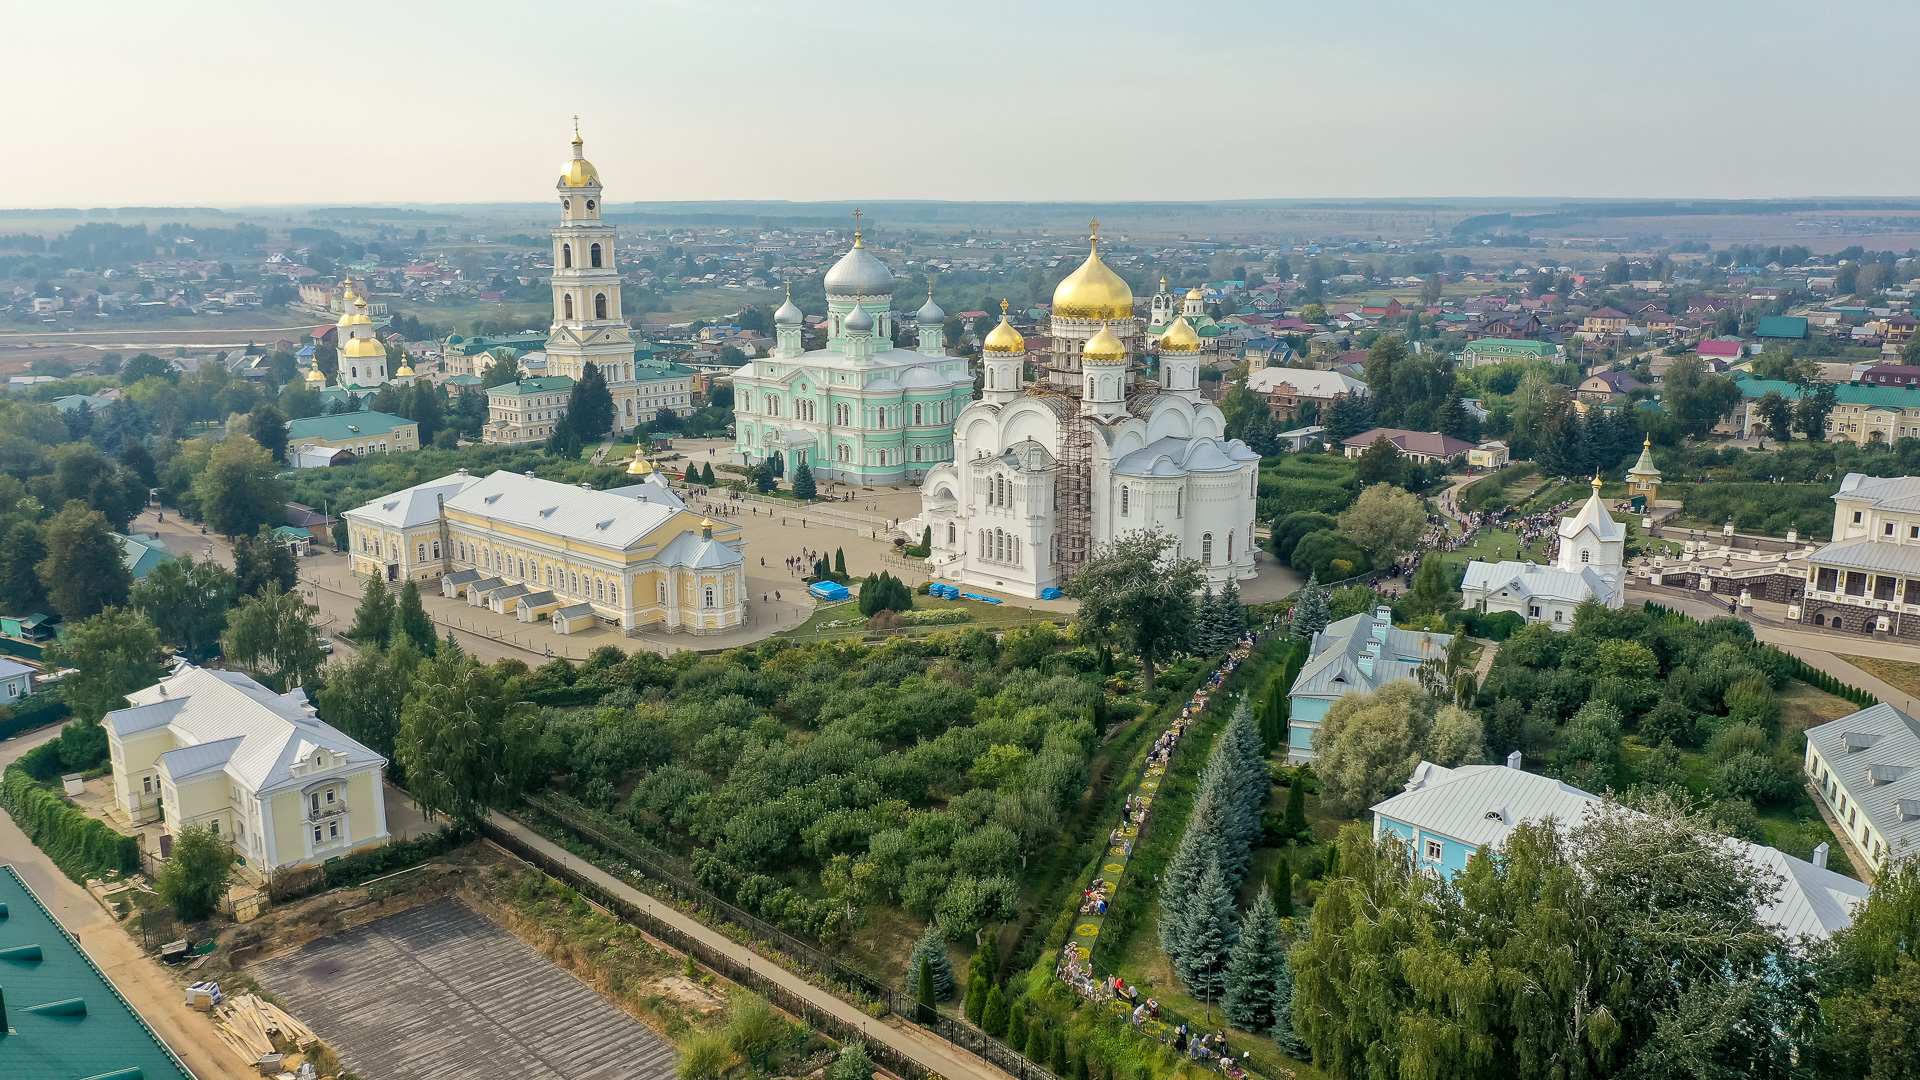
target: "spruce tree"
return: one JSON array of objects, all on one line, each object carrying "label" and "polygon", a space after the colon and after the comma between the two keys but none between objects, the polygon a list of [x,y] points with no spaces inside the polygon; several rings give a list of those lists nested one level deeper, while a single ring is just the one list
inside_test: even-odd
[{"label": "spruce tree", "polygon": [[430,656],[435,653],[438,641],[431,617],[425,612],[417,583],[410,579],[405,583],[394,606],[393,622],[388,639],[390,645],[397,644],[402,637],[408,639],[421,654]]},{"label": "spruce tree", "polygon": [[394,603],[383,581],[377,576],[369,576],[349,634],[359,647],[371,646],[384,647],[388,641],[393,623]]},{"label": "spruce tree", "polygon": [[1292,1011],[1295,984],[1289,954],[1284,951],[1280,955],[1281,963],[1274,987],[1274,1000],[1275,1022],[1270,1031],[1270,1036],[1282,1051],[1299,1060],[1310,1060],[1311,1055],[1304,1041],[1293,1028]]},{"label": "spruce tree", "polygon": [[1226,989],[1226,969],[1230,954],[1238,939],[1238,928],[1234,921],[1233,896],[1219,862],[1215,860],[1209,863],[1195,891],[1186,919],[1183,957],[1175,958],[1173,968],[1190,995],[1209,1003],[1220,998]]},{"label": "spruce tree", "polygon": [[703,465],[700,471],[699,482],[704,486],[710,487],[716,485],[716,479],[712,465],[710,462]]},{"label": "spruce tree", "polygon": [[1268,891],[1263,888],[1248,912],[1238,941],[1231,952],[1224,975],[1224,1013],[1234,1025],[1244,1030],[1257,1032],[1272,1029],[1277,1019],[1276,982],[1286,962],[1285,948],[1274,903]]},{"label": "spruce tree", "polygon": [[1322,879],[1330,881],[1339,877],[1339,846],[1337,840],[1331,840],[1326,844],[1327,849],[1322,872]]},{"label": "spruce tree", "polygon": [[1200,880],[1209,865],[1218,865],[1222,835],[1222,821],[1226,812],[1226,786],[1211,761],[1202,776],[1181,842],[1160,881],[1159,894],[1162,909],[1159,925],[1159,938],[1163,951],[1177,968],[1188,954],[1187,927]]},{"label": "spruce tree", "polygon": [[992,987],[992,964],[988,954],[988,946],[983,945],[969,961],[963,1011],[966,1018],[976,1024],[980,1023],[988,995]]},{"label": "spruce tree", "polygon": [[1327,593],[1318,584],[1317,571],[1312,574],[1296,600],[1290,615],[1290,629],[1295,636],[1308,637],[1325,629],[1330,619]]},{"label": "spruce tree", "polygon": [[1024,1046],[1027,1036],[1027,1022],[1025,1009],[1024,1005],[1014,1005],[1011,1009],[1005,1042],[1017,1051]]},{"label": "spruce tree", "polygon": [[1193,621],[1192,642],[1194,653],[1203,656],[1214,656],[1223,651],[1219,646],[1217,608],[1217,599],[1209,584],[1201,598],[1195,601],[1195,617]]},{"label": "spruce tree", "polygon": [[1246,630],[1247,622],[1245,609],[1242,603],[1236,580],[1230,576],[1220,594],[1218,602],[1218,615],[1221,623],[1220,630],[1227,643],[1224,651],[1232,649]]},{"label": "spruce tree", "polygon": [[930,922],[912,949],[909,960],[908,993],[917,995],[920,991],[920,973],[924,965],[930,966],[933,977],[932,992],[936,1000],[944,1000],[952,996],[956,987],[955,975],[938,924]]},{"label": "spruce tree", "polygon": [[1243,698],[1236,705],[1228,725],[1215,751],[1215,756],[1221,756],[1231,782],[1232,801],[1220,853],[1230,890],[1237,890],[1246,873],[1252,848],[1262,835],[1261,815],[1273,785],[1247,700]]},{"label": "spruce tree", "polygon": [[803,458],[796,467],[792,481],[792,491],[796,498],[804,500],[810,500],[817,497],[817,488],[809,462]]},{"label": "spruce tree", "polygon": [[992,985],[986,997],[979,1026],[988,1034],[999,1038],[1007,1033],[1009,1020],[1009,1011],[1005,996],[1000,986]]},{"label": "spruce tree", "polygon": [[846,574],[846,565],[844,556],[844,552],[842,548],[836,548],[834,559],[834,569],[836,573]]},{"label": "spruce tree", "polygon": [[1294,913],[1294,875],[1290,860],[1283,855],[1276,865],[1272,891],[1276,915],[1282,918],[1292,917]]}]

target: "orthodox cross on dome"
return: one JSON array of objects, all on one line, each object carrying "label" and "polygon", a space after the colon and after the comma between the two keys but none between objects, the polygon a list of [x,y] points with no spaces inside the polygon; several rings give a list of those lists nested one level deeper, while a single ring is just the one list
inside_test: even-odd
[{"label": "orthodox cross on dome", "polygon": [[577,143],[582,142],[580,134],[577,114],[572,117],[575,130],[575,137],[574,141]]},{"label": "orthodox cross on dome", "polygon": [[1009,310],[1009,300],[1005,298],[1001,302],[1001,309],[1004,318],[1006,316]]},{"label": "orthodox cross on dome", "polygon": [[862,239],[860,220],[863,216],[860,208],[856,207],[852,215],[854,219],[856,246],[860,243]]},{"label": "orthodox cross on dome", "polygon": [[1089,228],[1092,240],[1097,244],[1099,223],[1095,218],[1090,220]]}]

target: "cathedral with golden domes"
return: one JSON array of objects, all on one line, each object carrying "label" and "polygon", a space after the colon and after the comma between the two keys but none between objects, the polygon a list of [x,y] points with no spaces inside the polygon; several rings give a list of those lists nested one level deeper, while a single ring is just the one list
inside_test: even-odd
[{"label": "cathedral with golden domes", "polygon": [[[1199,390],[1201,336],[1182,313],[1157,334],[1136,314],[1131,288],[1099,255],[1098,222],[1093,223],[1088,259],[1056,287],[1051,310],[1050,345],[1040,378],[1026,382],[1024,341],[1004,316],[983,343],[984,395],[961,411],[954,425],[952,460],[933,467],[922,483],[920,526],[933,532],[928,569],[935,579],[1035,597],[1062,586],[1100,547],[1134,531],[1159,529],[1171,536],[1176,556],[1200,561],[1213,588],[1254,575],[1254,527],[1259,457],[1243,443],[1224,436],[1224,416]],[[1157,378],[1145,377],[1149,353],[1159,354]]]},{"label": "cathedral with golden domes", "polygon": [[[350,279],[345,282],[343,301],[344,310],[336,325],[337,368],[333,388],[356,393],[376,391],[399,373],[389,374],[389,359],[386,347],[380,340],[372,321],[365,298],[356,294]],[[317,391],[329,389],[327,381],[317,365],[304,376],[307,388]],[[412,376],[412,369],[406,369],[406,376]]]}]

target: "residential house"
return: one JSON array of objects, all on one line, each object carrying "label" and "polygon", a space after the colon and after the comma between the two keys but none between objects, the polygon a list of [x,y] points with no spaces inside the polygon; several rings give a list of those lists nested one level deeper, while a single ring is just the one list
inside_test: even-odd
[{"label": "residential house", "polygon": [[1604,306],[1588,313],[1582,322],[1581,331],[1591,334],[1608,334],[1624,332],[1632,320],[1626,313],[1609,306]]},{"label": "residential house", "polygon": [[1920,366],[1908,365],[1887,364],[1873,367],[1863,373],[1861,381],[1875,386],[1913,386],[1920,385]]},{"label": "residential house", "polygon": [[1368,389],[1365,382],[1337,372],[1274,367],[1251,370],[1245,380],[1250,389],[1266,398],[1271,416],[1278,420],[1290,420],[1297,414],[1301,403],[1314,402],[1322,418],[1335,401],[1350,395],[1367,397]]},{"label": "residential house", "polygon": [[1281,432],[1275,439],[1288,450],[1298,451],[1311,447],[1318,448],[1325,442],[1325,426],[1312,425]]},{"label": "residential house", "polygon": [[1560,349],[1549,342],[1498,337],[1486,337],[1468,342],[1458,354],[1458,365],[1470,369],[1520,359],[1536,359],[1557,363],[1563,360]]},{"label": "residential house", "polygon": [[10,659],[0,658],[0,705],[10,705],[33,693],[34,669]]},{"label": "residential house", "polygon": [[1344,456],[1357,459],[1379,440],[1384,439],[1397,448],[1404,456],[1421,463],[1436,460],[1450,460],[1461,456],[1475,448],[1473,443],[1432,432],[1419,432],[1380,427],[1363,432],[1344,441],[1342,445]]},{"label": "residential house", "polygon": [[[1563,829],[1575,827],[1604,800],[1556,779],[1523,771],[1517,751],[1506,765],[1464,765],[1449,769],[1424,760],[1416,765],[1404,790],[1372,806],[1374,838],[1396,837],[1409,845],[1419,865],[1434,875],[1459,875],[1475,851],[1500,848],[1520,824],[1554,821]],[[1747,860],[1766,878],[1778,878],[1781,886],[1759,910],[1760,920],[1795,938],[1825,939],[1846,927],[1870,891],[1864,883],[1826,868],[1824,850],[1816,850],[1816,861],[1809,862],[1771,848],[1729,838],[1724,843]]]},{"label": "residential house", "polygon": [[1478,323],[1470,326],[1467,332],[1471,337],[1507,340],[1535,340],[1542,334],[1542,323],[1536,314],[1526,311],[1514,313],[1502,312],[1488,315]]},{"label": "residential house", "polygon": [[128,693],[129,706],[105,716],[116,802],[135,824],[161,820],[173,836],[189,826],[208,826],[251,864],[269,873],[313,864],[387,843],[383,757],[319,719],[302,688],[278,694],[240,672],[204,669],[178,659],[171,673],[155,685]]},{"label": "residential house", "polygon": [[1496,440],[1491,440],[1480,443],[1468,452],[1467,459],[1469,466],[1491,470],[1505,467],[1510,461],[1510,449],[1506,443]]},{"label": "residential house", "polygon": [[1808,336],[1808,321],[1806,317],[1769,316],[1759,319],[1754,332],[1756,338],[1771,340],[1805,340]]},{"label": "residential house", "polygon": [[[1863,382],[1847,381],[1834,386],[1835,404],[1829,413],[1826,440],[1889,445],[1903,438],[1920,437],[1920,386],[1898,385],[1870,385]],[[1784,381],[1741,378],[1736,383],[1743,398],[1728,421],[1714,429],[1744,437],[1767,428],[1758,411],[1759,402],[1769,393],[1776,393],[1789,401],[1798,401],[1804,393],[1798,384]]]},{"label": "residential house", "polygon": [[1920,853],[1920,722],[1888,703],[1881,703],[1806,730],[1805,774],[1840,828],[1873,870],[1880,871],[1889,860]]},{"label": "residential house", "polygon": [[1902,312],[1885,318],[1881,322],[1882,335],[1887,343],[1899,345],[1908,342],[1920,327],[1920,322],[1910,313]]},{"label": "residential house", "polygon": [[123,561],[135,582],[144,581],[150,572],[161,563],[173,557],[161,541],[152,538],[122,534],[115,534],[123,549]]},{"label": "residential house", "polygon": [[1920,638],[1920,477],[1877,478],[1850,472],[1832,497],[1836,507],[1831,533],[1833,539],[1810,554],[1806,563],[1806,581],[1801,603],[1790,607],[1787,615],[1806,626],[1890,638]]},{"label": "residential house", "polygon": [[1444,658],[1452,635],[1398,629],[1391,624],[1391,610],[1383,605],[1370,614],[1363,613],[1333,622],[1311,639],[1309,657],[1289,691],[1288,763],[1297,764],[1314,760],[1313,736],[1333,702],[1350,693],[1370,693],[1393,681],[1415,678],[1419,665]]},{"label": "residential house", "polygon": [[1390,319],[1396,319],[1402,317],[1404,309],[1400,301],[1396,298],[1385,296],[1371,296],[1366,299],[1361,310],[1363,314]]},{"label": "residential house", "polygon": [[1745,346],[1739,339],[1716,339],[1702,340],[1696,348],[1696,354],[1702,358],[1719,360],[1729,364],[1737,362],[1742,356]]},{"label": "residential house", "polygon": [[552,435],[558,422],[566,416],[574,380],[568,376],[528,377],[517,382],[487,388],[489,420],[483,428],[483,442],[488,444],[515,445],[540,442]]},{"label": "residential house", "polygon": [[1646,385],[1626,371],[1605,371],[1590,376],[1582,381],[1576,389],[1575,395],[1578,400],[1594,404],[1605,404],[1636,389],[1644,389]]},{"label": "residential house", "polygon": [[325,464],[333,464],[336,456],[325,451],[345,450],[360,458],[373,453],[407,452],[419,449],[418,424],[414,421],[390,414],[368,410],[358,412],[316,416],[291,421],[286,425],[288,453],[300,452],[303,460],[326,458]]}]

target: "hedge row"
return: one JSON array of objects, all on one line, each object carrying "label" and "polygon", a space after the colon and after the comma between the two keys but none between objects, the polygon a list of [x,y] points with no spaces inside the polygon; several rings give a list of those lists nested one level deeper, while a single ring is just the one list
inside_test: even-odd
[{"label": "hedge row", "polygon": [[11,713],[0,720],[0,739],[7,739],[19,734],[63,720],[70,715],[70,709],[56,689],[37,693],[25,699],[18,705],[10,707]]},{"label": "hedge row", "polygon": [[139,847],[137,839],[119,834],[97,818],[91,818],[63,800],[53,789],[36,781],[17,761],[0,776],[0,809],[6,810],[25,834],[67,875],[83,885],[89,877],[98,877],[113,871],[132,873],[139,869]]},{"label": "hedge row", "polygon": [[476,839],[479,834],[472,828],[448,824],[433,833],[394,842],[327,861],[314,872],[295,871],[292,875],[277,876],[269,888],[270,897],[278,903],[332,888],[352,887],[387,874],[412,867]]}]

